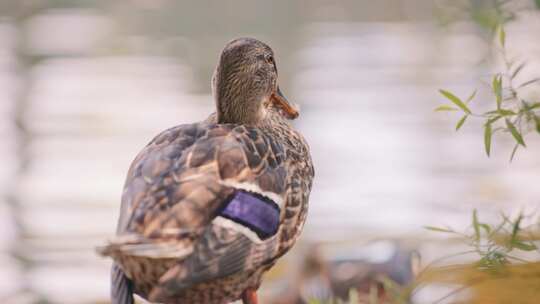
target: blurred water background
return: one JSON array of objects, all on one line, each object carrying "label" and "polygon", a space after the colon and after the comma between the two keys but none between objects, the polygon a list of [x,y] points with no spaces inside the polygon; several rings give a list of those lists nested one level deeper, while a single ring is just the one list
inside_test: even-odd
[{"label": "blurred water background", "polygon": [[[519,151],[512,165],[507,160],[513,145],[507,135],[497,137],[491,159],[484,156],[480,121],[470,120],[457,135],[452,128],[458,116],[434,113],[432,109],[443,101],[436,89],[449,88],[464,97],[479,86],[479,108],[488,95],[479,83],[495,69],[485,58],[493,58],[493,50],[483,30],[468,20],[441,27],[437,2],[416,0],[352,1],[285,1],[235,2],[147,0],[112,1],[6,0],[0,2],[0,273],[0,303],[107,303],[109,262],[96,256],[93,248],[114,233],[125,172],[137,152],[158,132],[173,125],[204,119],[213,109],[209,80],[220,50],[227,41],[239,36],[253,36],[270,44],[276,53],[281,87],[289,99],[301,105],[301,116],[295,123],[310,143],[317,173],[307,225],[297,250],[284,263],[296,264],[308,244],[322,243],[331,244],[352,243],[359,246],[369,240],[385,238],[404,240],[419,248],[424,260],[446,251],[451,245],[422,229],[423,225],[446,225],[466,229],[472,209],[477,208],[486,219],[500,212],[534,211],[539,205],[540,142],[531,137],[526,150]],[[540,76],[540,14],[526,9],[507,28],[509,51],[529,61],[523,77]],[[291,268],[278,266],[268,280],[278,282],[294,277]],[[263,294],[271,298],[279,283],[263,285]]]}]

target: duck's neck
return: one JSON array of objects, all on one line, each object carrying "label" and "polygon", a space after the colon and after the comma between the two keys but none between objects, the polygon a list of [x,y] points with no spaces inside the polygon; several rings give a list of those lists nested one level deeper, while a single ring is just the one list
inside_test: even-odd
[{"label": "duck's neck", "polygon": [[214,77],[213,94],[216,106],[218,123],[251,124],[255,124],[262,119],[263,109],[263,105],[268,97],[265,97],[262,91],[255,88],[253,83],[249,81],[242,81],[242,79],[233,79],[238,83],[222,83],[221,77]]},{"label": "duck's neck", "polygon": [[266,107],[259,111],[257,119],[249,120],[245,122],[237,122],[237,120],[231,120],[230,116],[223,112],[218,110],[207,118],[206,122],[211,123],[217,123],[221,124],[225,123],[240,124],[258,127],[262,129],[268,130],[272,130],[276,128],[292,129],[292,127],[288,120],[282,115],[276,107],[270,106],[271,107],[264,106]]}]

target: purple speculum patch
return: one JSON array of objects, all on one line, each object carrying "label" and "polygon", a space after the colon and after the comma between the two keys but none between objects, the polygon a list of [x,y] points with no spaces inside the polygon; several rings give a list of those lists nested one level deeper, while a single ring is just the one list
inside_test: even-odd
[{"label": "purple speculum patch", "polygon": [[241,190],[237,190],[225,207],[219,214],[224,217],[234,221],[248,228],[256,233],[263,240],[272,236],[277,232],[280,218],[280,213],[278,205],[270,199],[258,194]]}]

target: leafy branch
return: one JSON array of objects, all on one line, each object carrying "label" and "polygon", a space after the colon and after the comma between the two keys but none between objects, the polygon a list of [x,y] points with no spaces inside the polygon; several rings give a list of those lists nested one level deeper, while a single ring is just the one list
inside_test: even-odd
[{"label": "leafy branch", "polygon": [[467,245],[473,248],[480,258],[476,263],[477,269],[495,271],[500,270],[500,267],[508,264],[512,260],[526,262],[512,255],[513,250],[530,251],[538,250],[538,248],[533,239],[526,237],[526,231],[522,226],[522,222],[525,217],[521,214],[512,221],[506,214],[501,214],[501,222],[494,226],[479,220],[478,213],[475,209],[472,214],[472,218],[469,233],[460,232],[448,227],[437,227],[429,226],[423,227],[428,230],[441,233],[447,233],[454,234],[464,240]]},{"label": "leafy branch", "polygon": [[473,210],[470,227],[464,232],[459,232],[450,228],[425,227],[431,231],[455,234],[461,238],[472,250],[448,256],[445,258],[474,253],[478,254],[479,258],[471,263],[459,264],[452,264],[444,266],[434,266],[435,263],[439,264],[445,257],[437,259],[424,268],[417,278],[415,292],[431,283],[446,283],[459,284],[457,288],[433,303],[438,303],[467,290],[470,303],[536,303],[536,298],[531,298],[528,294],[536,294],[538,283],[540,283],[540,264],[537,260],[529,261],[515,255],[519,252],[525,252],[540,251],[537,243],[540,239],[540,235],[531,233],[539,228],[535,225],[523,227],[525,217],[521,214],[513,219],[502,213],[498,224],[492,225],[481,221],[476,210]]},{"label": "leafy branch", "polygon": [[481,113],[474,112],[470,109],[469,104],[476,96],[476,90],[464,101],[455,94],[447,90],[442,89],[438,91],[452,104],[444,104],[436,108],[435,111],[461,111],[463,114],[456,124],[456,132],[460,129],[470,116],[484,120],[483,126],[484,130],[484,141],[485,151],[489,158],[491,153],[492,141],[492,136],[497,132],[509,133],[514,140],[515,144],[510,157],[510,162],[514,157],[516,152],[519,147],[527,147],[523,136],[532,129],[531,126],[540,134],[540,102],[527,101],[519,95],[518,90],[534,83],[540,82],[540,78],[536,78],[517,85],[515,83],[515,79],[527,64],[524,62],[518,64],[514,61],[508,59],[505,48],[506,40],[506,34],[503,27],[499,26],[498,31],[498,39],[501,49],[501,54],[505,64],[504,71],[493,75],[490,85],[495,107],[488,111]]},{"label": "leafy branch", "polygon": [[488,32],[492,31],[500,25],[516,19],[520,11],[536,9],[540,9],[540,0],[534,0],[534,3],[521,2],[510,0],[440,0],[435,2],[436,4],[438,17],[441,24],[446,25],[465,20],[474,22],[480,28]]}]

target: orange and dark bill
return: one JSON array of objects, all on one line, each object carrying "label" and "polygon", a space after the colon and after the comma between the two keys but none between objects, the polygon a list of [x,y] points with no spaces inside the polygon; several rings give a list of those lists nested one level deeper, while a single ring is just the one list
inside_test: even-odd
[{"label": "orange and dark bill", "polygon": [[282,109],[283,113],[290,119],[294,119],[298,117],[299,113],[297,109],[291,105],[288,101],[283,95],[278,86],[277,91],[272,94],[271,99],[274,104],[281,109]]}]

